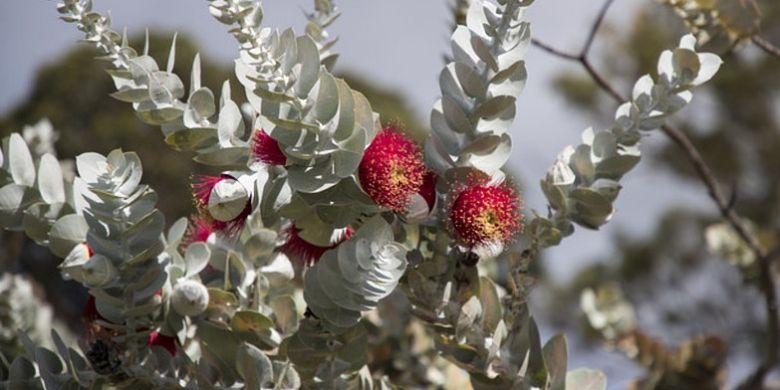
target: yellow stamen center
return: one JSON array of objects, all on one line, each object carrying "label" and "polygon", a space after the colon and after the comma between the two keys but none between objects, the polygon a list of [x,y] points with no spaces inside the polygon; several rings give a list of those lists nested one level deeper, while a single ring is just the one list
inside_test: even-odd
[{"label": "yellow stamen center", "polygon": [[390,170],[390,181],[393,186],[399,186],[406,185],[409,181],[408,175],[406,173],[405,169],[401,165],[396,162],[392,162]]},{"label": "yellow stamen center", "polygon": [[494,209],[490,208],[482,211],[475,221],[481,229],[485,236],[493,238],[494,237],[500,236],[504,229],[504,225]]}]

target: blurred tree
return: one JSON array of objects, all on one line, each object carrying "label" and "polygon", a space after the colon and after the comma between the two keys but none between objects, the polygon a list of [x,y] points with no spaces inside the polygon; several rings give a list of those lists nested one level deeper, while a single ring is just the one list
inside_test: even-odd
[{"label": "blurred tree", "polygon": [[[73,158],[82,152],[93,151],[105,154],[116,148],[137,152],[145,163],[144,180],[159,192],[160,198],[157,206],[164,212],[169,223],[179,217],[188,215],[192,209],[188,188],[189,176],[197,167],[187,154],[171,153],[158,129],[139,121],[125,103],[108,97],[116,90],[111,79],[105,72],[106,64],[94,59],[99,55],[97,51],[87,46],[80,46],[40,70],[26,100],[0,120],[0,135],[5,136],[43,118],[49,118],[60,132],[60,138],[56,145],[59,158]],[[184,85],[189,85],[189,77],[192,61],[198,49],[191,39],[180,35],[177,40],[176,65],[174,71],[182,76]],[[231,77],[231,70],[229,66],[202,58],[203,85],[218,91],[223,81]],[[167,58],[173,34],[156,32],[149,35],[150,55],[163,64]],[[140,50],[144,44],[143,35],[131,39],[131,46]]]},{"label": "blurred tree", "polygon": [[[551,299],[551,316],[560,324],[575,324],[574,310],[560,310],[561,307],[576,307],[581,289],[616,281],[637,309],[640,325],[667,343],[679,344],[701,333],[714,333],[726,339],[733,355],[743,354],[758,362],[765,352],[766,318],[763,299],[755,283],[755,269],[743,273],[706,249],[704,233],[706,227],[720,219],[715,207],[708,213],[696,213],[673,206],[660,218],[656,232],[645,238],[629,238],[619,234],[613,238],[617,248],[614,254],[581,271],[570,285],[553,287],[555,298]],[[696,109],[675,117],[676,127],[682,129],[696,146],[722,186],[733,191],[733,205],[738,213],[755,224],[765,247],[772,247],[780,227],[780,153],[780,117],[777,110],[777,97],[780,92],[780,58],[770,56],[748,43],[744,43],[723,54],[724,64],[719,73],[697,99]],[[662,49],[687,31],[682,21],[670,7],[651,2],[643,5],[632,22],[630,34],[611,34],[597,56],[604,61],[594,61],[602,74],[625,95],[628,82],[655,69],[655,60]],[[560,74],[553,84],[572,105],[591,115],[604,117],[616,104],[584,71]],[[666,141],[660,148],[645,155],[643,164],[651,164],[706,192],[689,161],[675,144]],[[780,3],[772,0],[756,1],[761,13],[761,36],[771,42],[780,42]],[[619,57],[634,60],[620,62],[608,60]]]}]

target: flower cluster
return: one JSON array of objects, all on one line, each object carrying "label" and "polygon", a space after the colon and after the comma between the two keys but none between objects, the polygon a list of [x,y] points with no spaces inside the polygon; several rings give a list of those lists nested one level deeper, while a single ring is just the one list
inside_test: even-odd
[{"label": "flower cluster", "polygon": [[[434,341],[425,345],[469,374],[475,387],[605,386],[599,376],[566,371],[566,338],[557,335],[542,348],[536,323],[528,313],[528,264],[544,246],[556,245],[578,225],[596,229],[610,220],[622,177],[639,162],[641,133],[653,129],[692,100],[690,90],[713,76],[722,62],[715,54],[695,52],[695,38],[687,35],[676,49],[660,55],[657,78],[645,74],[635,85],[630,99],[618,109],[614,126],[602,131],[585,130],[580,146],[567,148],[540,184],[549,201],[548,216],[530,220],[524,254],[506,258],[507,293],[475,266],[478,260],[497,256],[524,229],[520,196],[502,172],[512,152],[511,129],[527,76],[525,53],[531,44],[530,24],[522,19],[530,0],[456,0],[457,21],[450,37],[452,49],[438,78],[442,96],[433,104],[426,142],[417,143],[398,126],[381,127],[379,116],[366,97],[330,72],[335,56],[325,30],[339,15],[330,0],[317,0],[304,35],[263,26],[261,1],[209,0],[210,13],[229,28],[240,47],[233,72],[247,99],[233,101],[230,81],[225,81],[219,97],[202,83],[199,54],[192,63],[188,89],[176,73],[176,39],[163,68],[149,54],[149,42],[142,51],[129,47],[127,38],[111,28],[111,18],[93,11],[92,0],[57,0],[61,19],[74,24],[111,64],[110,74],[117,88],[114,98],[131,104],[142,121],[161,127],[166,143],[223,173],[193,177],[194,217],[167,225],[152,188],[141,184],[143,171],[138,154],[116,150],[109,154],[83,153],[76,158],[77,178],[55,157],[53,148],[35,144],[54,142],[50,129],[41,128],[36,139],[16,134],[3,140],[0,159],[0,228],[22,232],[64,259],[60,271],[90,290],[83,312],[82,357],[52,333],[57,352],[25,346],[25,355],[8,361],[0,372],[0,387],[208,387],[341,388],[382,378],[382,387],[395,378],[369,349],[383,344],[404,352],[412,315]],[[412,313],[395,318],[393,303],[375,312],[381,300],[398,291]],[[375,328],[389,325],[404,333],[399,341],[393,331],[376,336]],[[406,368],[406,373],[431,367],[427,358]],[[399,386],[416,387],[418,379],[404,375]],[[395,363],[405,357],[391,353],[379,358]],[[424,375],[424,385],[442,385]]]},{"label": "flower cluster", "polygon": [[[361,188],[377,206],[384,210],[400,214],[404,217],[409,216],[413,203],[416,215],[422,215],[422,220],[434,218],[437,201],[437,184],[440,178],[424,164],[421,147],[395,126],[388,126],[379,132],[365,150],[357,172]],[[446,224],[458,242],[469,249],[482,245],[493,244],[501,245],[512,238],[520,229],[522,220],[518,196],[508,184],[487,184],[488,175],[474,169],[474,176],[481,178],[469,180],[465,183],[451,183],[445,197],[450,199],[449,206],[442,209]],[[293,221],[285,230],[286,241],[277,249],[297,263],[309,266],[316,264],[324,253],[350,238],[353,232],[351,226],[335,230],[328,246],[307,241],[301,230]],[[252,153],[254,161],[272,165],[284,164],[284,156],[276,142],[263,131],[257,131],[253,137]],[[213,229],[207,223],[199,222],[193,229],[191,236],[195,240],[205,240]],[[214,186],[213,181],[203,181],[205,188],[195,192],[200,204],[208,203],[207,196]]]},{"label": "flower cluster", "polygon": [[[422,197],[431,212],[434,208],[437,195],[436,189],[437,175],[425,168],[419,146],[394,127],[387,127],[380,132],[366,150],[359,168],[359,177],[364,190],[376,204],[392,211],[402,213],[406,211],[412,197],[416,194]],[[496,244],[503,245],[522,229],[519,197],[509,183],[492,183],[489,176],[476,169],[464,183],[452,183],[447,196],[450,200],[445,212],[446,225],[450,227],[450,232],[460,243],[469,248],[484,245]]]}]

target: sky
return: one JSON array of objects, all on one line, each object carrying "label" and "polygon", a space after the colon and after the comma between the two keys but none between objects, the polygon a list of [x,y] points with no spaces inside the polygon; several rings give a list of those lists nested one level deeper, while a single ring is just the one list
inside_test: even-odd
[{"label": "sky", "polygon": [[[442,55],[448,48],[449,13],[446,0],[337,0],[343,16],[328,31],[341,38],[333,50],[341,54],[337,67],[354,71],[407,97],[420,117],[427,118],[432,104],[439,95],[437,80],[442,66]],[[544,198],[537,184],[565,145],[580,143],[580,132],[588,126],[608,124],[611,118],[600,118],[598,123],[590,123],[592,119],[570,108],[552,88],[551,79],[560,72],[582,72],[577,66],[563,61],[533,47],[527,55],[528,83],[520,99],[513,133],[514,149],[510,167],[526,185],[523,194],[526,209],[546,210]],[[614,235],[618,232],[636,237],[648,234],[653,230],[662,211],[672,205],[716,213],[703,187],[682,182],[644,163],[625,177],[612,221],[599,233],[580,228],[560,246],[547,251],[545,259],[555,281],[569,280],[585,264],[603,259],[612,252]],[[38,68],[56,59],[71,48],[81,36],[74,26],[57,20],[55,0],[0,0],[0,51],[3,55],[0,72],[0,114],[23,101]],[[227,27],[212,19],[206,0],[95,0],[95,10],[103,12],[111,9],[115,29],[127,28],[131,32],[141,32],[145,27],[184,32],[193,36],[203,47],[202,56],[228,62],[237,55],[237,44],[226,32]],[[581,44],[602,3],[596,0],[538,0],[528,11],[533,36],[557,47],[574,52]],[[305,22],[300,8],[310,9],[310,2],[298,0],[265,0],[265,25],[281,28],[291,26],[301,33]],[[605,20],[612,28],[602,30],[604,34],[624,32],[640,0],[616,1]],[[649,151],[667,142],[660,132],[643,139],[643,150]]]}]

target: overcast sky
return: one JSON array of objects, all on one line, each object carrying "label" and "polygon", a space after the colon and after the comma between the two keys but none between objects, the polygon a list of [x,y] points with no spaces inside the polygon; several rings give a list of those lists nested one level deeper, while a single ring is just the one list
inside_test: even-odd
[{"label": "overcast sky", "polygon": [[[420,118],[426,118],[433,102],[439,94],[437,82],[443,52],[448,49],[447,41],[449,17],[446,0],[344,0],[336,2],[344,13],[330,31],[341,38],[334,49],[341,54],[337,67],[355,71],[410,98]],[[527,186],[524,195],[527,208],[545,210],[544,199],[537,184],[563,146],[580,142],[579,133],[591,124],[590,119],[567,107],[550,86],[551,77],[562,71],[580,72],[579,68],[532,48],[527,57],[529,76],[527,87],[520,99],[514,131],[514,154],[509,164]],[[556,280],[567,280],[581,266],[610,252],[612,236],[616,232],[644,235],[655,227],[660,211],[672,204],[715,212],[702,187],[685,184],[641,164],[623,180],[624,187],[616,204],[617,212],[604,232],[592,232],[581,229],[559,247],[549,250],[547,260]],[[68,51],[81,36],[74,26],[58,21],[55,0],[0,0],[0,51],[3,57],[0,74],[0,113],[24,100],[37,68]],[[138,32],[146,27],[185,32],[195,37],[204,49],[204,56],[226,61],[232,60],[237,54],[236,42],[226,33],[226,27],[211,19],[206,0],[95,0],[95,9],[101,12],[111,10],[115,28]],[[538,0],[528,12],[533,35],[557,47],[573,51],[580,45],[602,2],[595,0]],[[301,7],[309,9],[311,1],[289,0],[266,0],[264,24],[281,28],[292,26],[300,32],[304,24]],[[620,32],[631,19],[638,0],[616,1],[606,20]],[[661,134],[654,134],[642,143],[646,151],[666,142]],[[601,124],[607,124],[611,118],[603,118]]]}]

